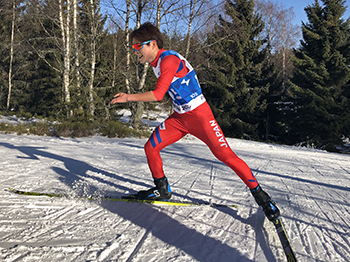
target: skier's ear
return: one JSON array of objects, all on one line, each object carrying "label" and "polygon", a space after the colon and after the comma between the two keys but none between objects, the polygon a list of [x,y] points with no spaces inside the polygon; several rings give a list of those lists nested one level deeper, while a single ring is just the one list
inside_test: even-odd
[{"label": "skier's ear", "polygon": [[156,40],[154,40],[150,43],[152,47],[153,48],[159,48]]}]

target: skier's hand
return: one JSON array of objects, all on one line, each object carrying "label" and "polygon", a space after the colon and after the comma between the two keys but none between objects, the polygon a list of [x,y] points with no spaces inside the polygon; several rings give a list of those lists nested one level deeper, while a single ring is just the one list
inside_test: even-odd
[{"label": "skier's hand", "polygon": [[128,102],[127,97],[128,95],[125,93],[119,93],[115,95],[114,94],[114,98],[111,102],[112,105],[116,103],[123,103]]}]

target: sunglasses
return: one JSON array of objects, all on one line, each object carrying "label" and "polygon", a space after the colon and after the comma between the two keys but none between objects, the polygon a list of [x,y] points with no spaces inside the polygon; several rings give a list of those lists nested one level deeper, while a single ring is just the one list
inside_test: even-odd
[{"label": "sunglasses", "polygon": [[140,43],[133,44],[132,47],[135,52],[140,51],[143,47],[144,45],[149,43],[154,40],[150,40],[148,41],[147,41]]}]

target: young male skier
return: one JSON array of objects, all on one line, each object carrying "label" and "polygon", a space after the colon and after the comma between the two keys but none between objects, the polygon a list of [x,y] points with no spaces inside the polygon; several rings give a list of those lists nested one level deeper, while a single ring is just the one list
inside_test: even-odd
[{"label": "young male skier", "polygon": [[214,156],[232,169],[249,188],[257,203],[263,210],[268,219],[272,221],[279,217],[280,211],[271,199],[268,194],[263,191],[247,164],[234,153],[227,142],[221,129],[217,123],[207,102],[203,94],[196,74],[192,67],[184,57],[174,51],[163,49],[163,40],[162,35],[156,27],[147,21],[131,34],[132,47],[140,62],[144,63],[148,62],[153,68],[155,74],[158,79],[154,90],[138,94],[132,94],[120,93],[116,94],[111,102],[111,104],[133,101],[145,102],[160,101],[167,91],[173,101],[174,107],[174,112],[159,126],[155,130],[147,142],[144,147],[149,167],[156,186],[148,190],[140,191],[134,196],[139,199],[171,199],[171,190],[163,170],[163,164],[160,155],[160,151],[167,146],[177,141],[189,133],[203,141],[210,149]]}]

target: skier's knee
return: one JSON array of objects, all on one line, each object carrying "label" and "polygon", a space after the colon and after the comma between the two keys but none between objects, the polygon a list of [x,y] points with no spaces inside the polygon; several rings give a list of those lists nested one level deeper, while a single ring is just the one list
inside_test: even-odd
[{"label": "skier's knee", "polygon": [[144,149],[146,156],[152,154],[152,152],[156,151],[155,150],[152,145],[149,139],[144,146]]}]

